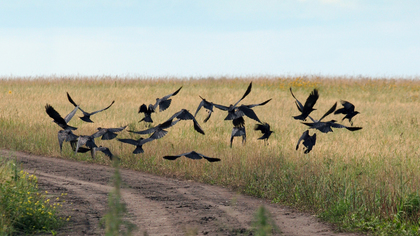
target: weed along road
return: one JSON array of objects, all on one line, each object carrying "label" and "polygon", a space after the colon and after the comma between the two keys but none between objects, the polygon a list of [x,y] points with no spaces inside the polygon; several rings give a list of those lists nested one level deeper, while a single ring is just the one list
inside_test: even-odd
[{"label": "weed along road", "polygon": [[[297,212],[291,209],[268,202],[264,200],[242,195],[223,188],[189,181],[185,181],[155,176],[130,170],[120,169],[122,179],[121,196],[127,207],[126,219],[137,226],[136,235],[142,235],[146,230],[149,235],[252,235],[254,216],[260,206],[264,206],[280,230],[276,235],[355,235],[357,234],[337,233],[330,226],[320,222],[314,217],[308,214]],[[101,218],[105,215],[108,201],[108,193],[113,189],[111,179],[114,173],[114,169],[110,167],[50,157],[39,156],[15,151],[1,150],[2,155],[16,160],[23,169],[38,176],[39,188],[43,191],[47,191],[50,196],[63,198],[64,202],[61,211],[64,216],[71,216],[68,224],[58,231],[58,235],[103,235],[104,229],[99,226]]]}]

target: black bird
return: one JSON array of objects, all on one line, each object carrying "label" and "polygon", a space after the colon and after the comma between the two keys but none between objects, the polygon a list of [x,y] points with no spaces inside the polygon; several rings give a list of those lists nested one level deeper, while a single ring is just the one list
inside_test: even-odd
[{"label": "black bird", "polygon": [[293,116],[294,119],[301,120],[305,121],[306,119],[312,111],[317,110],[313,108],[319,97],[318,90],[316,89],[313,90],[310,94],[306,100],[305,104],[303,106],[302,104],[294,95],[292,91],[292,89],[290,86],[290,91],[292,95],[295,99],[296,100],[295,102],[298,108],[298,109],[301,113],[301,114],[297,116]]},{"label": "black bird", "polygon": [[250,118],[256,121],[261,123],[261,122],[255,113],[251,108],[255,107],[256,106],[261,106],[266,104],[273,99],[270,99],[258,104],[244,105],[237,107],[234,113],[230,113],[233,119],[236,119],[245,115]]},{"label": "black bird", "polygon": [[244,126],[234,126],[232,130],[230,141],[230,146],[232,149],[232,145],[234,137],[242,137],[242,144],[245,144],[246,140],[246,131]]},{"label": "black bird", "polygon": [[[95,111],[90,113],[86,112],[79,107],[79,110],[82,111],[83,115],[83,117],[78,117],[82,120],[86,122],[93,123],[93,122],[90,118],[90,116],[108,109],[109,108],[113,105],[115,101],[111,101],[113,102],[107,107],[103,109]],[[67,96],[70,103],[71,103],[76,107],[78,106],[72,99],[67,91]]]},{"label": "black bird", "polygon": [[181,110],[173,115],[169,120],[175,119],[176,118],[180,120],[192,120],[194,125],[194,129],[198,132],[204,135],[205,134],[201,127],[198,123],[194,116],[187,110],[185,109],[181,109]]},{"label": "black bird", "polygon": [[310,152],[315,144],[316,144],[316,133],[314,133],[311,137],[309,134],[309,130],[306,130],[301,136],[299,139],[297,143],[296,150],[298,150],[300,142],[303,140],[303,144],[306,149],[304,149],[304,153],[306,154]]},{"label": "black bird", "polygon": [[171,99],[168,99],[172,96],[174,96],[178,94],[178,92],[182,89],[182,85],[179,89],[172,93],[161,98],[156,98],[156,102],[153,106],[154,109],[152,110],[156,110],[158,106],[159,107],[159,111],[161,112],[165,110],[169,107],[171,103]]},{"label": "black bird", "polygon": [[71,143],[72,147],[75,147],[73,148],[76,155],[80,147],[84,145],[89,148],[91,149],[97,147],[98,147],[95,142],[94,139],[100,136],[95,136],[95,134],[91,135],[80,135],[76,140],[72,140]]},{"label": "black bird", "polygon": [[178,155],[171,155],[165,156],[162,158],[169,160],[174,160],[182,156],[184,156],[191,159],[195,160],[204,158],[205,159],[210,162],[216,162],[222,160],[218,158],[212,158],[196,152],[194,151],[190,151],[192,152],[185,153]]},{"label": "black bird", "polygon": [[46,104],[45,109],[46,107],[46,112],[53,120],[53,121],[63,129],[66,130],[75,130],[78,128],[70,126],[67,124],[77,111],[77,107],[64,118],[60,117],[62,116],[51,106],[52,105]]},{"label": "black bird", "polygon": [[[214,106],[219,109],[224,111],[228,111],[228,114],[225,120],[232,120],[239,117],[236,115],[235,115],[238,103],[244,99],[251,91],[252,87],[252,82],[251,82],[248,87],[245,93],[244,94],[235,104],[227,106],[222,105],[213,103]],[[250,114],[253,118],[251,119],[255,119],[256,115],[255,115],[255,113],[252,115],[253,112],[251,109],[247,109],[245,108],[243,112],[247,115]],[[249,110],[251,110],[252,112],[249,112]]]},{"label": "black bird", "polygon": [[113,139],[118,135],[114,133],[116,132],[120,132],[126,128],[128,126],[122,126],[124,127],[116,128],[104,128],[98,127],[97,130],[98,130],[94,135],[95,137],[99,137],[102,136],[101,140],[109,140]]},{"label": "black bird", "polygon": [[168,120],[154,127],[150,128],[146,130],[140,131],[128,131],[130,132],[138,134],[147,134],[154,133],[149,137],[152,139],[159,139],[163,137],[167,134],[168,131],[164,130],[166,129],[173,126],[174,125],[178,122],[179,122],[179,119],[174,121],[172,119],[168,119]]},{"label": "black bird", "polygon": [[116,139],[119,141],[125,143],[126,143],[137,146],[133,152],[134,154],[143,153],[144,153],[144,151],[142,147],[145,143],[155,140],[156,139],[150,138],[145,138],[147,139],[141,138],[137,139],[139,140],[129,139]]},{"label": "black bird", "polygon": [[77,140],[78,137],[80,137],[76,135],[69,129],[63,129],[65,130],[60,130],[58,133],[58,138],[60,149],[60,154],[62,151],[62,146],[64,141],[69,142]]},{"label": "black bird", "polygon": [[343,108],[341,108],[335,111],[334,114],[345,114],[344,118],[341,120],[348,119],[351,125],[352,126],[353,126],[353,122],[350,120],[356,115],[360,113],[357,111],[355,111],[355,106],[351,103],[347,101],[341,100],[341,104],[343,105]]},{"label": "black bird", "polygon": [[336,103],[318,120],[315,120],[308,116],[313,122],[314,123],[308,123],[302,122],[302,124],[304,124],[310,127],[310,128],[317,129],[322,132],[324,133],[333,132],[332,128],[345,128],[351,131],[354,131],[362,129],[362,127],[349,127],[336,123],[336,120],[326,121],[328,122],[322,122],[321,120],[333,112],[336,108],[337,103]]},{"label": "black bird", "polygon": [[208,116],[204,119],[204,123],[206,123],[210,118],[213,111],[214,103],[208,101],[200,96],[199,96],[202,100],[199,105],[194,115],[195,118],[197,114],[201,108],[202,107],[203,107],[207,110],[208,114]]},{"label": "black bird", "polygon": [[139,113],[144,113],[145,116],[139,122],[143,121],[149,123],[153,123],[153,121],[150,114],[155,112],[154,107],[152,104],[149,104],[148,108],[145,104],[142,104],[139,108],[138,114]]},{"label": "black bird", "polygon": [[[89,151],[91,152],[91,156],[93,160],[94,159],[97,151],[101,151],[102,152],[107,156],[109,157],[111,161],[115,158],[114,156],[109,149],[109,148],[101,146],[97,147],[90,148],[80,147],[77,149],[77,153],[85,153]],[[76,149],[75,145],[71,147],[73,147],[73,151],[76,151]]]},{"label": "black bird", "polygon": [[268,139],[274,131],[273,132],[270,128],[270,125],[267,123],[263,123],[259,124],[256,124],[254,128],[254,130],[260,130],[262,133],[264,135],[259,138],[259,140],[263,140],[267,142],[268,144]]}]

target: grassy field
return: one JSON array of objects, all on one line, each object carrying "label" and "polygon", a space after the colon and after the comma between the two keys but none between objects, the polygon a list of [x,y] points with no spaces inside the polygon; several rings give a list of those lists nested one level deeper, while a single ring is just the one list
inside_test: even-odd
[{"label": "grassy field", "polygon": [[[172,93],[182,85],[182,90],[173,98],[172,105],[164,112],[152,114],[156,125],[162,122],[184,107],[193,114],[201,100],[199,95],[215,103],[226,105],[236,102],[244,93],[249,83],[253,82],[252,92],[243,100],[243,104],[259,103],[272,98],[268,105],[253,108],[260,119],[270,124],[275,133],[269,138],[269,145],[265,146],[263,141],[256,139],[262,135],[254,130],[255,121],[246,118],[247,142],[244,146],[239,138],[234,140],[233,149],[228,146],[233,123],[223,120],[227,113],[216,109],[208,123],[202,122],[206,115],[204,109],[198,113],[197,118],[206,134],[202,135],[194,131],[191,122],[183,121],[172,127],[164,138],[145,144],[143,154],[131,154],[135,147],[115,140],[105,141],[97,140],[97,144],[105,146],[122,159],[121,166],[156,174],[177,177],[230,187],[244,193],[265,198],[312,212],[329,221],[338,223],[343,229],[364,231],[379,234],[417,235],[419,231],[420,207],[420,165],[418,147],[418,113],[420,109],[420,81],[403,79],[339,78],[305,78],[293,77],[285,78],[257,77],[202,79],[178,79],[174,78],[134,79],[97,77],[93,78],[48,78],[14,79],[3,78],[0,82],[0,148],[26,151],[32,153],[106,164],[112,164],[101,152],[94,161],[89,154],[74,154],[67,142],[60,155],[57,137],[59,128],[45,112],[45,105],[49,102],[64,118],[74,107],[67,101],[66,92],[86,111],[94,111],[106,107],[115,99],[115,104],[108,110],[90,117],[96,123],[86,123],[80,120],[81,111],[68,124],[78,127],[74,134],[89,135],[95,133],[97,127],[119,127],[127,124],[129,130],[141,130],[146,128],[145,123],[137,123],[144,116],[137,113],[140,104],[154,103],[156,98]],[[302,149],[294,150],[300,135],[308,128],[291,117],[299,114],[289,90],[291,86],[297,99],[303,102],[314,88],[319,88],[320,97],[311,116],[318,119],[336,102],[343,100],[351,101],[360,113],[353,120],[355,126],[362,126],[362,130],[351,132],[342,128],[327,134],[311,130],[310,134],[317,132],[317,142],[310,154],[304,154]],[[211,157],[221,158],[222,162],[214,163],[182,159],[174,161],[163,160],[163,156],[183,153],[194,150]],[[119,133],[119,138],[140,138],[125,131]],[[341,120],[342,116],[332,114],[325,119]],[[345,120],[343,125],[351,125]]]}]

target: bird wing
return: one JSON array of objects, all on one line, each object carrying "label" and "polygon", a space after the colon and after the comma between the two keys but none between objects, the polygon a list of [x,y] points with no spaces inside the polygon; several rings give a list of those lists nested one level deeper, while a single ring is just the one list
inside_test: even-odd
[{"label": "bird wing", "polygon": [[313,107],[317,101],[319,97],[318,90],[316,89],[314,89],[311,93],[306,100],[302,110],[310,108],[314,108]]},{"label": "bird wing", "polygon": [[133,145],[138,145],[139,141],[131,139],[118,139],[120,138],[116,139],[121,142],[126,143]]},{"label": "bird wing", "polygon": [[296,146],[296,150],[298,150],[300,142],[303,140],[305,140],[309,135],[309,130],[306,130],[306,132],[305,130],[299,139]]},{"label": "bird wing", "polygon": [[196,115],[204,104],[205,101],[203,99],[198,106],[196,111],[194,115],[195,118],[196,116]]},{"label": "bird wing", "polygon": [[318,120],[320,121],[324,118],[330,114],[335,111],[337,104],[336,102],[321,118]]},{"label": "bird wing", "polygon": [[116,101],[112,101],[112,103],[107,107],[103,109],[95,111],[91,113],[88,114],[93,115],[102,111],[106,110],[111,107],[114,103]]},{"label": "bird wing", "polygon": [[252,86],[252,82],[251,82],[248,87],[246,91],[242,97],[242,98],[237,101],[233,106],[233,107],[237,107],[235,106],[241,101],[251,92]]},{"label": "bird wing", "polygon": [[193,120],[194,128],[196,131],[204,135],[205,135],[204,131],[203,130],[199,124],[196,120],[195,117]]},{"label": "bird wing", "polygon": [[46,103],[45,109],[46,107],[46,113],[52,118],[55,123],[61,127],[61,128],[66,129],[76,130],[77,128],[67,125],[67,123],[61,116],[51,105],[47,104]]},{"label": "bird wing", "polygon": [[77,106],[79,110],[82,111],[83,114],[85,115],[89,114],[83,110],[79,107],[78,106],[73,100],[70,96],[68,92],[67,91],[67,96],[70,103],[74,105],[76,108]]},{"label": "bird wing", "polygon": [[351,103],[347,101],[341,100],[341,102],[344,108],[350,112],[350,113],[353,112],[354,112],[355,106]]},{"label": "bird wing", "polygon": [[122,126],[124,127],[114,128],[107,128],[108,132],[120,132],[126,128],[128,126]]},{"label": "bird wing", "polygon": [[245,106],[249,108],[252,108],[256,106],[261,106],[266,104],[273,99],[271,99],[271,98],[263,102],[258,104],[244,105]]},{"label": "bird wing", "polygon": [[299,111],[302,111],[303,110],[303,106],[301,102],[296,98],[292,91],[292,89],[290,86],[290,90],[291,94],[296,101],[295,101]]},{"label": "bird wing", "polygon": [[79,108],[79,106],[76,106],[69,114],[64,117],[65,122],[68,123],[73,117]]},{"label": "bird wing", "polygon": [[219,109],[224,111],[228,111],[229,109],[229,107],[222,105],[213,103],[214,107],[215,107]]},{"label": "bird wing", "polygon": [[95,148],[95,149],[100,151],[102,152],[112,160],[113,156],[113,155],[109,149],[110,148],[100,146],[100,147]]},{"label": "bird wing", "polygon": [[253,110],[243,105],[241,105],[238,109],[236,113],[235,111],[235,116],[241,116],[245,115],[250,118],[260,123],[262,123],[261,122]]},{"label": "bird wing", "polygon": [[182,85],[179,89],[172,93],[161,98],[160,100],[166,100],[172,96],[174,96],[178,94],[178,92],[182,89]]},{"label": "bird wing", "polygon": [[146,113],[147,111],[148,110],[146,105],[144,104],[142,104],[139,108],[138,114],[139,113]]},{"label": "bird wing", "polygon": [[362,127],[350,127],[343,125],[333,122],[331,122],[330,125],[331,127],[336,128],[345,128],[350,131],[354,131],[362,129]]}]

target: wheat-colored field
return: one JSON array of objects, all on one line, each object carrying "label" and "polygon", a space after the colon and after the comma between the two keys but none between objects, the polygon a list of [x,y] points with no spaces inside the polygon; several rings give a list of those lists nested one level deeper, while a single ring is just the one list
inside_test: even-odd
[{"label": "wheat-colored field", "polygon": [[[92,116],[93,124],[80,121],[81,111],[68,124],[79,128],[73,133],[80,135],[92,135],[98,127],[114,127],[129,126],[117,137],[138,139],[141,135],[131,134],[127,130],[144,130],[147,124],[137,122],[144,116],[138,113],[139,105],[153,103],[155,99],[171,93],[183,86],[178,95],[174,96],[170,107],[165,111],[151,114],[155,124],[159,124],[183,108],[194,114],[200,101],[199,95],[212,102],[225,105],[233,104],[242,96],[251,80],[253,84],[251,93],[243,100],[243,104],[259,103],[272,98],[267,105],[253,108],[260,120],[269,123],[274,131],[267,146],[262,140],[257,140],[261,133],[253,130],[256,121],[246,118],[247,142],[243,146],[239,137],[234,140],[233,147],[229,147],[232,122],[223,120],[228,113],[216,109],[208,122],[202,123],[207,114],[203,108],[196,116],[206,134],[202,135],[194,131],[192,121],[182,121],[168,129],[168,134],[161,139],[145,144],[143,154],[131,154],[135,147],[115,140],[104,141],[97,139],[95,143],[109,148],[113,154],[121,158],[123,166],[156,174],[186,178],[230,187],[242,192],[311,211],[331,221],[340,222],[341,226],[376,232],[380,230],[387,232],[402,229],[418,233],[420,201],[419,193],[420,179],[418,116],[420,109],[420,81],[404,79],[384,79],[333,77],[288,78],[262,77],[199,79],[155,78],[130,79],[107,77],[91,78],[49,78],[13,79],[3,78],[0,82],[0,147],[8,149],[21,150],[38,154],[109,164],[109,159],[101,153],[93,161],[89,154],[74,154],[67,142],[60,154],[57,138],[59,128],[45,112],[45,104],[50,104],[64,117],[75,107],[67,101],[66,92],[87,112],[103,109],[115,99],[115,104],[107,110]],[[319,118],[337,101],[337,108],[341,107],[340,100],[347,100],[355,105],[360,114],[353,118],[354,125],[364,128],[354,132],[343,129],[336,129],[331,133],[326,134],[313,130],[309,133],[317,133],[317,143],[309,154],[304,154],[301,146],[299,150],[295,149],[298,139],[307,127],[291,117],[299,114],[289,90],[290,86],[298,99],[303,103],[314,88],[318,88],[320,96],[311,115],[315,119]],[[211,157],[221,158],[221,162],[212,163],[181,158],[175,161],[164,160],[163,156],[185,153],[193,150]],[[350,126],[347,120],[341,121],[343,115],[331,115],[325,120],[334,119],[345,125]]]}]

